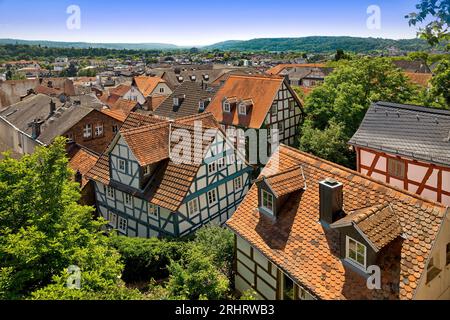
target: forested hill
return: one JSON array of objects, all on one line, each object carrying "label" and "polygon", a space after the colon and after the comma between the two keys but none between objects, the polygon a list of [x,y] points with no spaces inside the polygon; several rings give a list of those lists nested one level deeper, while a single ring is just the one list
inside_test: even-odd
[{"label": "forested hill", "polygon": [[429,50],[430,47],[425,40],[419,39],[413,39],[397,40],[377,38],[339,37],[321,36],[313,36],[315,37],[292,38],[263,38],[244,41],[237,41],[235,40],[222,42],[206,47],[209,49],[230,50],[249,51],[295,51],[319,53],[333,52],[340,49],[357,53],[365,53],[373,51],[383,51],[391,48],[395,48],[401,51],[419,51]]}]

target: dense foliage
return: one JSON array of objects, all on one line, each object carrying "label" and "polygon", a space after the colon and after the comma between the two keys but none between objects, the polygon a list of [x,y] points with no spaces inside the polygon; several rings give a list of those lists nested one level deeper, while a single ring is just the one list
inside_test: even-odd
[{"label": "dense foliage", "polygon": [[372,102],[385,101],[402,103],[407,102],[414,96],[415,90],[404,74],[387,59],[383,58],[374,59],[370,58],[362,58],[348,61],[342,59],[334,71],[325,80],[324,84],[316,88],[306,100],[305,110],[307,114],[307,119],[301,127],[300,149],[314,154],[334,162],[353,168],[355,161],[353,152],[349,150],[347,143],[359,126],[368,108]]}]

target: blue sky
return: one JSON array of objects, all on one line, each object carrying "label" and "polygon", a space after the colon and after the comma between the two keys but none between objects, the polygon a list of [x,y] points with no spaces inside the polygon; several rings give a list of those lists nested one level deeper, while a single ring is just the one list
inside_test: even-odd
[{"label": "blue sky", "polygon": [[[181,45],[204,45],[226,40],[243,40],[264,37],[298,37],[316,35],[339,35],[392,38],[413,38],[417,35],[415,28],[409,26],[404,16],[414,10],[414,6],[419,0],[225,0],[220,1],[210,0],[170,0],[166,1],[142,0],[115,1],[55,0],[0,0],[0,38],[13,38],[34,40],[139,43],[151,42],[170,43]],[[365,25],[368,18],[367,9],[371,5],[377,5],[381,10],[381,29],[370,29]],[[69,5],[77,5],[81,9],[80,29],[68,29],[65,24],[70,15],[65,12]]]}]

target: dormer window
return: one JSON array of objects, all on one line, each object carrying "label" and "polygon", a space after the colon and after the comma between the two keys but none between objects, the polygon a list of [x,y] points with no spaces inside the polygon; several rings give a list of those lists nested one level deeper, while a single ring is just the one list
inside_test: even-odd
[{"label": "dormer window", "polygon": [[247,109],[246,105],[241,103],[240,105],[239,103],[239,107],[238,109],[239,115],[246,115],[247,113]]},{"label": "dormer window", "polygon": [[174,97],[173,100],[173,106],[179,106],[179,98],[178,97]]},{"label": "dormer window", "polygon": [[196,77],[197,76],[193,75],[190,77],[191,81],[196,81]]},{"label": "dormer window", "polygon": [[274,204],[273,206],[274,199],[273,195],[267,191],[263,189],[261,191],[261,207],[270,213],[273,214],[273,212]]},{"label": "dormer window", "polygon": [[205,102],[202,100],[200,100],[199,103],[199,112],[203,112],[205,109]]},{"label": "dormer window", "polygon": [[144,166],[143,169],[143,174],[144,176],[148,176],[151,172],[150,167],[150,165],[146,165],[148,166]]},{"label": "dormer window", "polygon": [[352,263],[361,268],[366,269],[366,246],[359,242],[347,236],[346,239],[346,259],[350,261]]},{"label": "dormer window", "polygon": [[225,101],[223,104],[223,111],[226,112],[231,112],[231,106],[229,102]]}]

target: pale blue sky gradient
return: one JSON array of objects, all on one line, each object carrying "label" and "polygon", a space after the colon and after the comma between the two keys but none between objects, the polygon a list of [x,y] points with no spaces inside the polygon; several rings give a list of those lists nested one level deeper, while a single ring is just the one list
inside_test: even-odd
[{"label": "pale blue sky gradient", "polygon": [[[185,0],[156,1],[152,0],[105,1],[64,0],[0,0],[0,38],[12,38],[32,40],[77,41],[93,42],[138,43],[156,42],[183,45],[205,45],[227,40],[245,40],[254,38],[277,37],[299,37],[316,35],[378,37],[395,39],[416,37],[416,29],[409,26],[404,16],[413,11],[418,0],[232,0],[225,1]],[[81,9],[81,30],[67,30],[66,21],[69,16],[66,12],[68,5],[78,5]],[[381,9],[381,30],[371,30],[366,27],[367,9],[371,5],[378,5]]]}]

